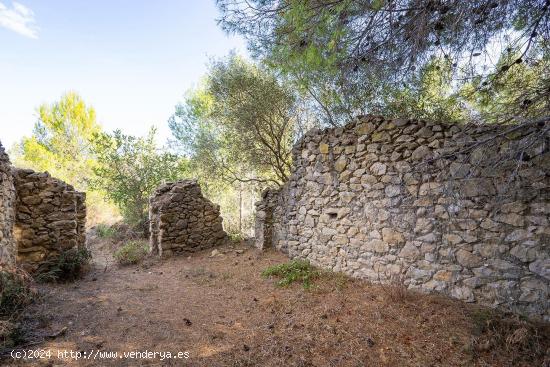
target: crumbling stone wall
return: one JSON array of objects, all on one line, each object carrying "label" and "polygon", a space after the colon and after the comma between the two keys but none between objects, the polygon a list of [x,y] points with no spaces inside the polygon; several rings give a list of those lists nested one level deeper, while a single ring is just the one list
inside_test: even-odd
[{"label": "crumbling stone wall", "polygon": [[164,256],[182,252],[192,252],[220,245],[227,239],[227,235],[224,231],[218,205],[212,203],[202,196],[200,187],[195,180],[182,180],[172,183],[166,183],[157,189],[150,199],[149,219],[150,223],[150,245],[152,253]]},{"label": "crumbling stone wall", "polygon": [[86,204],[86,193],[82,192],[75,191],[76,205],[76,219],[77,226],[76,230],[77,232],[77,246],[82,249],[86,247],[86,217],[87,213]]},{"label": "crumbling stone wall", "polygon": [[47,173],[38,173],[28,169],[12,169],[17,196],[16,205],[16,217],[14,229],[14,234],[17,245],[17,263],[30,272],[36,270],[41,263],[59,255],[63,251],[76,247],[85,247],[85,221],[86,217],[85,194],[77,191],[71,185],[52,177]]},{"label": "crumbling stone wall", "polygon": [[15,190],[13,182],[13,178],[11,172],[11,166],[8,155],[5,152],[1,142],[0,145],[0,264],[15,265],[16,249],[15,241],[13,237],[13,225],[15,221],[15,213],[14,209],[15,197]]},{"label": "crumbling stone wall", "polygon": [[273,246],[295,257],[308,259],[315,265],[374,281],[388,282],[397,279],[410,288],[429,292],[437,291],[468,302],[474,302],[550,319],[549,287],[550,275],[550,125],[547,121],[518,128],[511,126],[467,126],[411,120],[388,120],[376,116],[360,117],[344,127],[310,131],[293,148],[293,169],[289,181],[277,191],[268,191],[257,205],[256,242],[257,247]]}]

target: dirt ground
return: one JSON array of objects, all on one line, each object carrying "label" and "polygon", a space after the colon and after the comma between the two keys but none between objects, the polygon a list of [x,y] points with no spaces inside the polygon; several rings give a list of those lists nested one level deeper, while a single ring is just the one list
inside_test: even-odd
[{"label": "dirt ground", "polygon": [[[265,268],[289,260],[282,254],[271,251],[262,253],[241,244],[219,248],[220,254],[212,257],[210,251],[163,260],[151,259],[140,265],[122,267],[115,264],[110,254],[118,244],[93,237],[90,243],[94,256],[92,268],[81,280],[71,283],[38,286],[42,297],[26,311],[27,346],[19,351],[42,351],[42,358],[14,360],[9,356],[0,361],[0,365],[13,366],[472,366],[550,366],[548,325],[534,325],[507,315],[496,323],[490,311],[438,296],[427,296],[404,291],[399,287],[382,287],[336,275],[325,275],[308,291],[298,284],[285,288],[276,287],[276,280],[262,278],[261,273]],[[137,358],[122,354],[132,352],[171,352],[173,358],[158,354],[152,358]]]}]

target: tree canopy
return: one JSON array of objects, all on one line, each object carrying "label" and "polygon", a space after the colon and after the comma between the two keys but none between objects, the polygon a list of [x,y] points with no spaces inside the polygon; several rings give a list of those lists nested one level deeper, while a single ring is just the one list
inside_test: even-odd
[{"label": "tree canopy", "polygon": [[130,223],[141,225],[145,223],[147,218],[148,199],[156,188],[164,181],[180,179],[185,173],[186,167],[186,160],[181,158],[174,154],[157,150],[155,142],[155,130],[153,127],[146,137],[139,137],[123,134],[120,130],[116,130],[112,133],[101,133],[96,135],[94,139],[94,151],[98,163],[94,168],[94,176],[91,186],[104,192],[107,198],[113,201],[119,208],[125,220]]},{"label": "tree canopy", "polygon": [[189,94],[184,104],[177,107],[176,112],[169,122],[170,127],[175,137],[183,146],[185,151],[212,177],[220,177],[229,182],[236,181],[248,181],[281,183],[285,181],[290,169],[290,152],[296,126],[300,121],[299,110],[293,91],[283,86],[275,76],[267,71],[232,54],[226,59],[213,62],[202,87]]},{"label": "tree canopy", "polygon": [[74,92],[69,92],[52,104],[44,104],[38,107],[38,119],[34,127],[32,136],[23,138],[16,150],[16,163],[38,170],[50,172],[54,176],[62,179],[74,185],[81,190],[85,190],[88,185],[88,179],[91,174],[94,161],[91,150],[93,136],[100,131],[100,127],[96,120],[95,110],[91,107],[86,105],[82,98]]},{"label": "tree canopy", "polygon": [[[520,115],[549,115],[548,104],[539,102],[550,99],[550,80],[547,61],[550,35],[550,0],[474,0],[470,1],[450,0],[349,0],[323,1],[285,0],[217,0],[222,15],[220,22],[225,30],[246,36],[254,56],[289,76],[320,105],[319,111],[328,123],[339,124],[358,112],[386,112],[397,107],[379,96],[414,89],[423,79],[421,72],[436,59],[445,59],[450,84],[457,94],[466,86],[471,94],[461,99],[467,102],[478,101],[510,95],[515,97],[500,99],[506,113],[490,114],[490,110],[477,103],[471,105],[470,109],[481,108],[481,112],[476,110],[472,117],[488,118],[492,121],[508,121]],[[512,78],[521,68],[543,70],[537,81],[516,78],[514,83],[503,84],[503,80]]]}]

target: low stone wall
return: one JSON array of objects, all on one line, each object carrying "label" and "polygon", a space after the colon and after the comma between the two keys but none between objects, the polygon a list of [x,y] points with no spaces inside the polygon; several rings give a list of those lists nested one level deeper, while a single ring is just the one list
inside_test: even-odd
[{"label": "low stone wall", "polygon": [[295,258],[303,258],[318,266],[377,282],[401,281],[410,288],[430,292],[441,292],[459,299],[550,319],[549,287],[550,277],[550,138],[548,122],[517,128],[510,126],[467,126],[411,120],[388,120],[376,116],[360,117],[344,127],[308,132],[293,148],[293,170],[289,180],[279,191],[267,191],[257,206],[256,243],[258,247],[274,246]]},{"label": "low stone wall", "polygon": [[192,252],[220,245],[226,241],[227,235],[224,231],[218,205],[213,204],[207,199],[203,197],[198,183],[193,180],[182,180],[172,183],[167,183],[159,187],[150,199],[149,219],[150,223],[150,245],[152,253],[164,256],[182,252]]},{"label": "low stone wall", "polygon": [[76,247],[84,247],[86,239],[85,234],[85,220],[86,216],[85,201],[85,194],[74,190],[72,186],[52,177],[47,173],[38,173],[31,170],[14,168],[13,173],[15,188],[17,193],[16,208],[16,219],[14,229],[14,234],[17,245],[17,263],[28,271],[33,272],[43,262],[57,256],[63,251]]},{"label": "low stone wall", "polygon": [[15,203],[15,191],[9,158],[5,152],[1,142],[0,145],[0,265],[4,264],[9,265],[14,265],[16,256],[16,245],[13,236],[13,225],[15,221],[15,213],[14,209]]}]

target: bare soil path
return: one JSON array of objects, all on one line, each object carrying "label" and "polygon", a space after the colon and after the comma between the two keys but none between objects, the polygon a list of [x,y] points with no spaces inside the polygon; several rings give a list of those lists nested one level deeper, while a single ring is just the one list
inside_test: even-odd
[{"label": "bare soil path", "polygon": [[[92,269],[80,280],[73,283],[40,286],[42,298],[27,310],[28,327],[45,340],[24,349],[50,351],[50,358],[15,360],[8,358],[0,362],[10,366],[471,366],[517,366],[544,365],[544,354],[528,362],[519,360],[515,348],[506,349],[495,341],[484,339],[479,326],[487,320],[474,317],[485,312],[442,297],[424,296],[402,291],[398,288],[384,288],[338,276],[325,276],[310,290],[306,291],[298,284],[285,288],[276,287],[275,280],[261,278],[261,271],[271,265],[288,261],[284,255],[274,252],[261,253],[242,245],[220,248],[221,255],[212,256],[210,251],[163,260],[151,260],[141,265],[121,267],[112,262],[110,244],[94,238],[91,242],[95,260]],[[159,353],[153,358],[124,357],[123,353],[133,352],[169,352],[174,356],[188,351],[188,358],[163,358]],[[83,359],[59,358],[58,352],[80,352]],[[118,352],[117,357],[105,358],[108,352]]]}]

